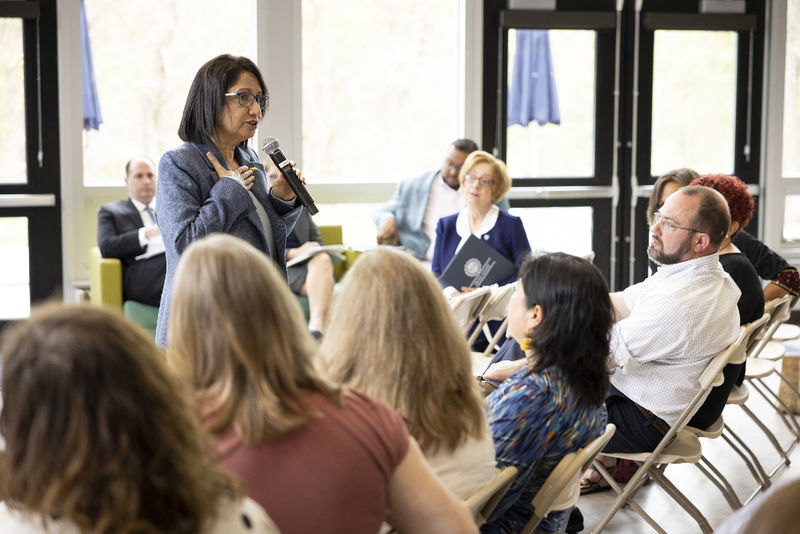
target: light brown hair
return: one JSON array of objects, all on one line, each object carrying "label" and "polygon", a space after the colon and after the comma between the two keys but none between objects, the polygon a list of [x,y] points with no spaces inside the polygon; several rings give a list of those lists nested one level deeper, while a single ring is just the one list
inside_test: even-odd
[{"label": "light brown hair", "polygon": [[494,182],[492,188],[492,203],[498,203],[510,189],[512,184],[511,180],[508,174],[506,166],[504,162],[496,158],[490,153],[481,150],[477,150],[469,154],[461,168],[458,179],[459,179],[460,187],[464,188],[464,177],[477,165],[481,163],[487,163],[492,167]]},{"label": "light brown hair", "polygon": [[320,392],[338,401],[339,391],[317,376],[312,363],[315,343],[309,335],[299,306],[278,270],[265,255],[241,239],[225,234],[214,234],[193,243],[182,256],[175,276],[168,333],[169,344],[168,357],[195,392],[201,417],[207,429],[214,434],[220,434],[231,427],[243,443],[251,445],[301,426],[317,413],[309,401],[310,392]]},{"label": "light brown hair", "polygon": [[7,448],[0,467],[2,493],[11,505],[44,521],[54,516],[73,522],[80,530],[96,533],[162,532],[197,533],[214,514],[219,497],[236,495],[232,479],[218,470],[207,456],[207,439],[191,412],[185,390],[168,372],[162,355],[145,333],[119,315],[93,306],[49,304],[34,310],[29,319],[7,330],[2,339],[3,368],[2,379],[4,403],[0,423]]},{"label": "light brown hair", "polygon": [[331,322],[321,345],[321,358],[330,377],[338,383],[364,391],[395,409],[405,417],[412,433],[426,453],[434,453],[441,449],[452,451],[471,436],[478,438],[482,435],[486,417],[471,372],[471,360],[465,337],[456,322],[436,280],[418,261],[404,252],[388,248],[381,248],[362,255],[348,273],[332,309]]}]

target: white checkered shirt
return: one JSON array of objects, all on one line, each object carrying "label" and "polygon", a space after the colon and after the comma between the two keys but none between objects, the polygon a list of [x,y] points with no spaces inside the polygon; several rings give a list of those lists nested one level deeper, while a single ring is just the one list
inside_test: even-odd
[{"label": "white checkered shirt", "polygon": [[698,379],[712,358],[736,339],[740,322],[737,305],[741,292],[720,264],[718,253],[672,265],[664,265],[651,277],[624,290],[623,297],[631,315],[613,325],[610,345],[611,357],[620,367],[611,374],[611,383],[629,398],[672,425],[693,399],[699,387]]}]

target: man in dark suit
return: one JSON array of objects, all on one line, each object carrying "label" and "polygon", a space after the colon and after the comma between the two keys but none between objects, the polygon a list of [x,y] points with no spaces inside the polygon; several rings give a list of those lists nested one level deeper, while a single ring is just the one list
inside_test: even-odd
[{"label": "man in dark suit", "polygon": [[119,258],[123,266],[123,299],[135,301],[154,306],[159,306],[166,272],[166,263],[163,244],[159,230],[155,220],[155,203],[156,181],[155,166],[149,158],[142,156],[130,160],[126,165],[126,175],[125,182],[130,196],[128,200],[114,202],[101,206],[98,215],[98,244],[103,257]]}]

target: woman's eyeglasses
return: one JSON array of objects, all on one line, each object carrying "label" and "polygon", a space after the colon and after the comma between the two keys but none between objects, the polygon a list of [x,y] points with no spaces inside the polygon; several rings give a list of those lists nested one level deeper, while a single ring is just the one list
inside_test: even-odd
[{"label": "woman's eyeglasses", "polygon": [[257,101],[262,114],[264,114],[269,104],[269,95],[254,95],[249,92],[240,92],[238,93],[225,93],[224,96],[236,96],[240,106],[248,108],[252,105],[254,101]]},{"label": "woman's eyeglasses", "polygon": [[477,181],[481,187],[490,187],[494,185],[494,181],[491,177],[487,176],[480,176],[480,177],[470,174],[465,174],[464,179],[465,183],[469,183],[471,184]]}]

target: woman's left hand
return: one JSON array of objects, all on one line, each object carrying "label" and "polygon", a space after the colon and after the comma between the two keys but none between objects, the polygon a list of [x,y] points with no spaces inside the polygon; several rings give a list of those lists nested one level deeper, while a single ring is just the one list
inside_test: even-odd
[{"label": "woman's left hand", "polygon": [[[288,202],[294,199],[295,194],[281,172],[278,177],[273,183],[271,191],[272,195],[277,198]],[[307,181],[304,179],[300,170],[296,168],[296,161],[290,161],[290,163],[294,169],[295,173],[304,185]]]}]

